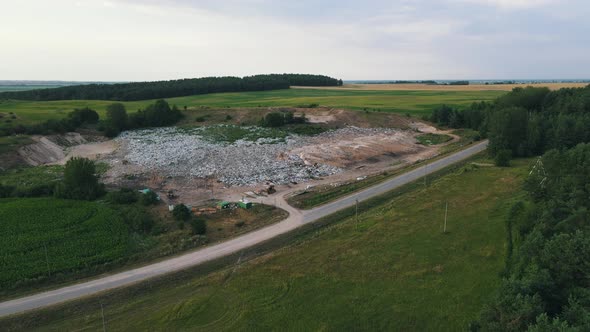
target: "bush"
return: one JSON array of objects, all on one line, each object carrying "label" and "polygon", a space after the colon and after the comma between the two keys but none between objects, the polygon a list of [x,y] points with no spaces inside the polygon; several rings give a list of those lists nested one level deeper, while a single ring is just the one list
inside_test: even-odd
[{"label": "bush", "polygon": [[198,218],[196,218],[191,221],[191,227],[193,234],[199,235],[203,235],[207,233],[207,228],[205,220]]},{"label": "bush", "polygon": [[136,206],[134,207],[129,207],[121,210],[122,217],[124,221],[128,226],[131,231],[139,233],[147,233],[151,232],[154,227],[155,222],[151,215],[141,208]]},{"label": "bush", "polygon": [[273,113],[269,113],[264,117],[263,126],[266,127],[280,127],[284,125],[285,123],[285,117],[282,113],[276,112],[271,112]]},{"label": "bush", "polygon": [[158,203],[158,196],[154,191],[150,190],[146,193],[141,195],[139,201],[140,199],[140,203],[145,206],[154,205]]},{"label": "bush", "polygon": [[172,212],[174,219],[178,221],[187,221],[191,218],[191,213],[187,206],[183,204],[180,204],[175,206]]},{"label": "bush", "polygon": [[511,150],[505,149],[498,151],[495,157],[495,165],[501,167],[506,167],[510,166],[510,159],[512,155],[512,154]]},{"label": "bush", "polygon": [[13,194],[15,190],[15,187],[13,186],[7,186],[0,184],[0,198],[4,198],[11,197]]},{"label": "bush", "polygon": [[118,204],[131,204],[137,202],[139,198],[139,193],[132,189],[127,188],[123,188],[118,191],[110,192],[106,195],[106,200],[111,203]]},{"label": "bush", "polygon": [[240,228],[244,226],[245,224],[245,222],[243,221],[239,221],[234,225],[239,228]]},{"label": "bush", "polygon": [[95,124],[99,121],[99,116],[97,112],[87,107],[80,109],[76,109],[68,114],[68,118],[75,126],[79,126],[85,123],[90,124]]}]

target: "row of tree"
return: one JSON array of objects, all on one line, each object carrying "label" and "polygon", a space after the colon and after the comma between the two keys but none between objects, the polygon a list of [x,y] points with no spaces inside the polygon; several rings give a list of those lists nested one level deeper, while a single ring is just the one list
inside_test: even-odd
[{"label": "row of tree", "polygon": [[124,130],[148,127],[157,127],[173,125],[184,116],[175,104],[171,107],[165,100],[157,100],[156,102],[148,106],[144,109],[128,115],[125,106],[121,103],[114,103],[107,106],[106,113],[106,119],[100,120],[97,112],[88,108],[76,109],[68,114],[66,118],[59,120],[52,119],[35,125],[19,125],[0,130],[0,136],[19,134],[37,135],[58,134],[75,131],[82,127],[90,126],[104,132],[105,136],[114,137]]},{"label": "row of tree", "polygon": [[548,151],[537,161],[524,185],[529,195],[527,199],[515,203],[507,217],[508,247],[504,277],[496,296],[484,309],[478,322],[472,324],[472,330],[495,331],[590,331],[590,144],[581,143],[573,148],[560,150],[554,149]]},{"label": "row of tree", "polygon": [[121,131],[129,129],[136,129],[146,127],[157,127],[173,125],[184,116],[175,104],[171,107],[165,100],[157,100],[155,103],[148,106],[144,109],[128,115],[125,106],[120,103],[115,103],[107,106],[107,110],[106,119],[102,126],[106,136],[111,137],[117,136]]},{"label": "row of tree", "polygon": [[490,141],[489,149],[493,156],[504,150],[509,150],[512,156],[528,156],[539,155],[550,149],[558,149],[571,148],[579,143],[590,142],[590,86],[583,88],[566,88],[551,92],[548,88],[520,87],[492,102],[485,102],[475,103],[465,109],[455,109],[444,105],[435,109],[432,114],[430,120],[441,125],[456,128],[470,128],[479,131],[482,137],[488,137]]},{"label": "row of tree", "polygon": [[492,102],[475,103],[462,111],[443,105],[432,112],[431,120],[445,126],[478,130],[483,137],[489,137],[489,151],[497,160],[505,162],[507,157],[541,155],[534,164],[523,186],[528,195],[513,205],[506,219],[508,231],[506,265],[501,285],[495,297],[482,312],[479,320],[471,325],[472,330],[495,331],[590,331],[590,143],[590,86],[583,88],[570,88],[554,91],[544,88],[517,88]]},{"label": "row of tree", "polygon": [[287,89],[291,86],[334,86],[343,85],[341,80],[322,75],[298,74],[270,74],[242,77],[211,77],[149,82],[141,82],[114,84],[93,84],[61,87],[57,88],[0,93],[0,99],[33,100],[39,101],[62,100],[107,100],[128,101],[167,98],[212,93],[227,92],[255,91]]}]

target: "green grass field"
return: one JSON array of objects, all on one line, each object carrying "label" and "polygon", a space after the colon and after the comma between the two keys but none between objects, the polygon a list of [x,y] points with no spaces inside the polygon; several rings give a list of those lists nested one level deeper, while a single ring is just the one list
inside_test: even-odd
[{"label": "green grass field", "polygon": [[113,210],[102,204],[91,202],[61,200],[50,198],[22,198],[18,199],[0,199],[0,234],[3,234],[3,239],[0,243],[1,260],[0,277],[0,287],[3,291],[24,285],[38,282],[49,277],[86,269],[93,266],[111,263],[127,255],[129,243],[127,227]]},{"label": "green grass field", "polygon": [[[204,276],[187,277],[129,293],[115,294],[106,299],[95,299],[62,307],[37,315],[0,322],[0,328],[19,330],[99,330],[103,328],[99,300],[104,304],[106,330],[200,330],[207,331],[268,330],[279,326],[283,330],[330,330],[460,331],[466,329],[468,323],[476,317],[499,283],[498,273],[503,269],[506,233],[504,219],[513,201],[522,194],[519,184],[527,174],[528,160],[517,160],[511,168],[463,166],[435,180],[425,189],[420,181],[384,198],[379,198],[369,210],[360,213],[360,223],[356,223],[353,217],[347,217],[335,224],[303,235],[293,244],[237,266],[232,266]],[[449,204],[448,233],[442,233],[445,202]]]},{"label": "green grass field", "polygon": [[[346,108],[361,110],[363,109],[405,113],[416,115],[430,114],[432,108],[443,103],[456,106],[464,106],[476,101],[491,100],[505,92],[498,91],[392,91],[305,89],[289,89],[269,91],[234,93],[222,93],[172,98],[166,100],[171,104],[176,104],[179,108],[200,106],[221,107],[250,107],[287,106],[291,107],[316,103],[322,106]],[[33,101],[26,101],[0,100],[0,113],[15,112],[17,119],[0,119],[0,126],[19,124],[29,124],[51,119],[60,119],[75,108],[89,107],[99,112],[103,117],[106,107],[113,101],[86,101],[78,100],[37,102]],[[133,112],[153,102],[151,99],[146,101],[125,102],[128,112]]]}]

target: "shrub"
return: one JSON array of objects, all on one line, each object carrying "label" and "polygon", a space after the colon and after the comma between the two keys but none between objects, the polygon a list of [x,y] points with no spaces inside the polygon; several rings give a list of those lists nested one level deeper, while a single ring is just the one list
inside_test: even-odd
[{"label": "shrub", "polygon": [[105,199],[111,203],[118,204],[131,204],[137,202],[139,198],[139,193],[133,189],[125,188],[113,192],[109,192]]},{"label": "shrub", "polygon": [[199,235],[203,235],[206,234],[207,228],[205,220],[198,218],[194,218],[191,222],[191,227],[193,234]]},{"label": "shrub", "polygon": [[141,195],[139,201],[140,199],[140,203],[145,206],[154,205],[158,203],[158,196],[155,192],[150,190],[146,193]]},{"label": "shrub", "polygon": [[240,228],[241,227],[245,225],[245,222],[243,221],[238,221],[235,225],[235,226]]},{"label": "shrub", "polygon": [[510,166],[510,159],[512,155],[512,154],[511,150],[505,149],[498,151],[495,157],[495,165],[501,167],[506,167]]},{"label": "shrub", "polygon": [[131,231],[139,233],[147,233],[151,232],[154,227],[155,222],[151,215],[141,208],[135,206],[133,207],[128,207],[122,210],[121,211],[122,217],[124,221],[128,226]]},{"label": "shrub", "polygon": [[174,219],[178,221],[187,221],[191,218],[191,213],[187,206],[183,204],[180,204],[175,206],[172,212]]},{"label": "shrub", "polygon": [[0,184],[0,198],[5,198],[10,197],[12,196],[14,191],[15,191],[15,187],[13,186],[7,186]]},{"label": "shrub", "polygon": [[282,113],[276,112],[271,112],[273,113],[269,113],[264,117],[263,126],[268,127],[280,127],[284,125],[285,123],[285,117]]}]

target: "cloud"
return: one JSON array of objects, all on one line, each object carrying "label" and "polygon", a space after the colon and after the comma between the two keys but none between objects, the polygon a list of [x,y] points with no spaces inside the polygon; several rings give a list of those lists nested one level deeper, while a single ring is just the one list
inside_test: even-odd
[{"label": "cloud", "polygon": [[0,4],[0,37],[3,41],[3,51],[0,55],[0,71],[5,79],[150,80],[213,75],[245,75],[270,72],[307,72],[328,74],[345,79],[378,79],[489,78],[590,76],[590,59],[580,55],[590,53],[590,22],[580,18],[589,13],[590,5],[584,0],[572,0],[573,4],[566,6],[547,0],[528,1],[524,0],[369,0],[362,2],[348,0],[302,1],[238,0],[54,0],[45,4],[34,0],[21,0]]},{"label": "cloud", "polygon": [[555,3],[555,0],[456,0],[454,1],[472,4],[492,6],[508,10],[512,10],[527,9],[545,6],[549,4]]}]

